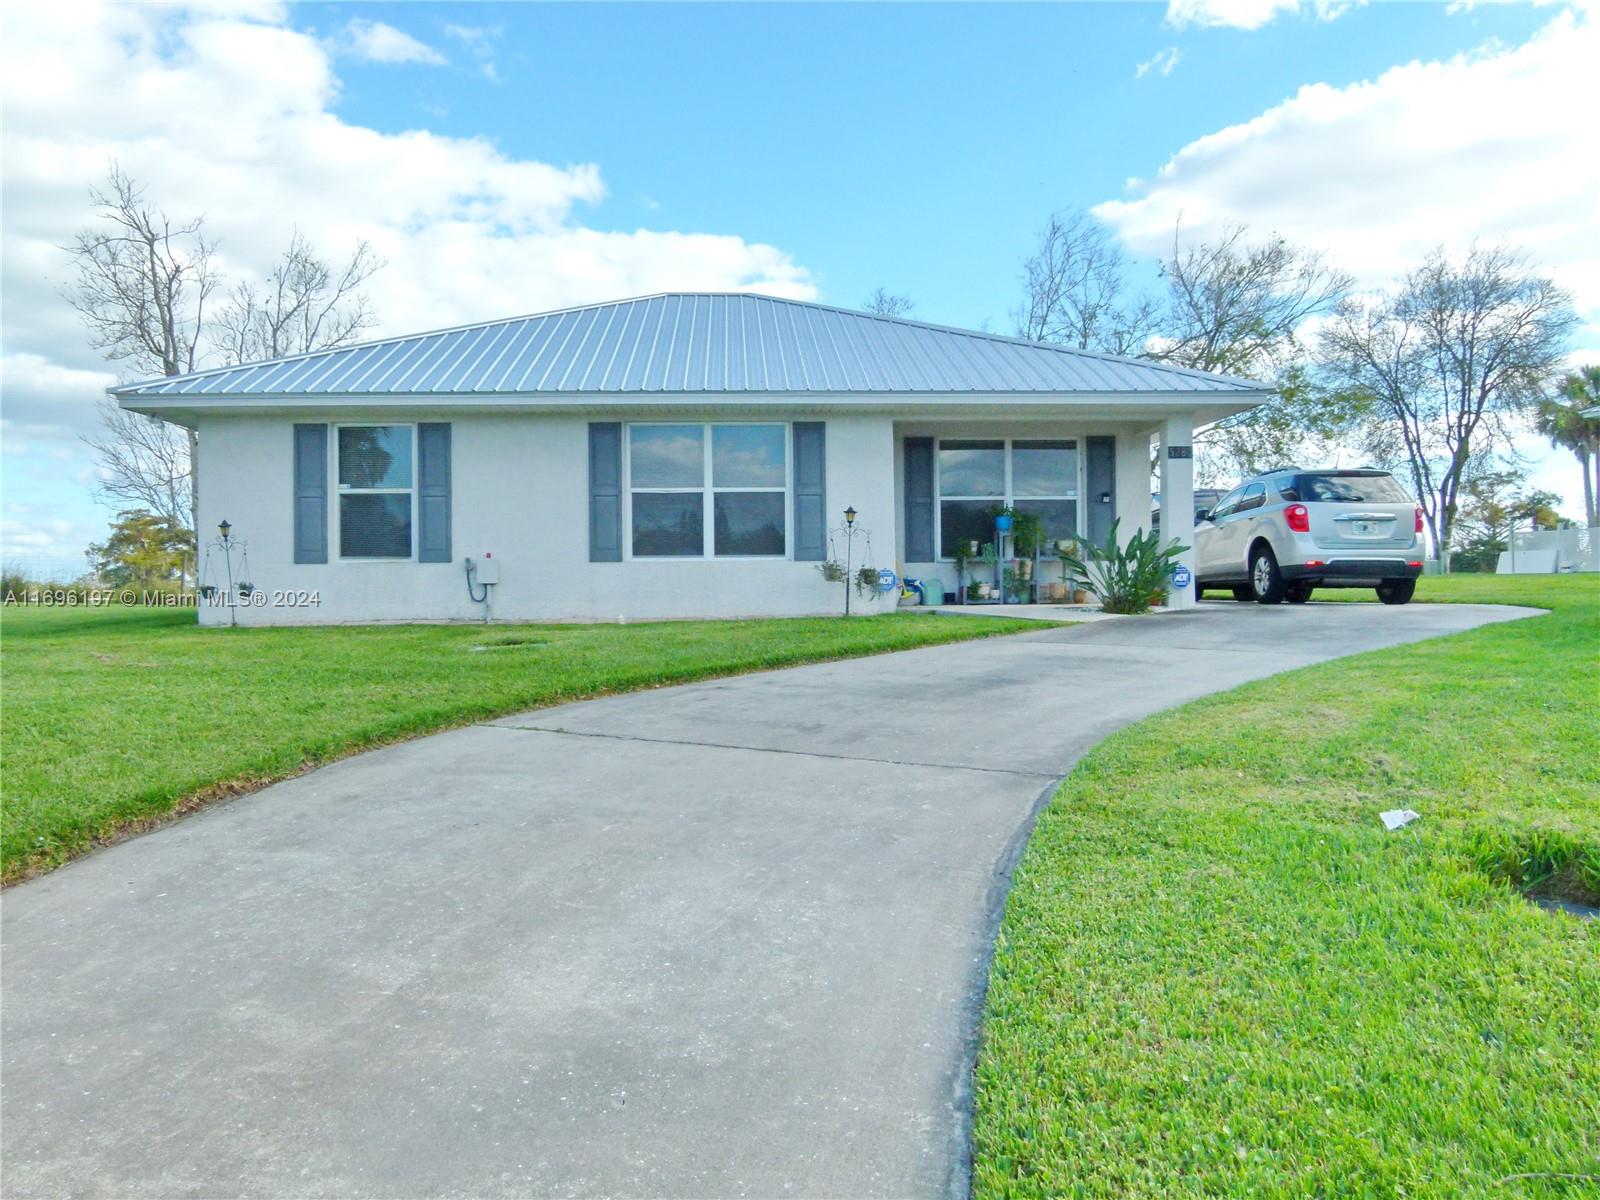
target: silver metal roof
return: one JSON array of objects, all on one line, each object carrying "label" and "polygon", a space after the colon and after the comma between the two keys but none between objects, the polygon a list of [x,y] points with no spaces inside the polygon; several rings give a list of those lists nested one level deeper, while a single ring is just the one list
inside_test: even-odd
[{"label": "silver metal roof", "polygon": [[635,395],[718,393],[809,394],[1096,393],[1231,395],[1269,390],[1259,383],[1155,363],[815,304],[742,293],[669,293],[391,338],[325,351],[147,381],[111,389],[123,402],[158,397],[297,397]]}]

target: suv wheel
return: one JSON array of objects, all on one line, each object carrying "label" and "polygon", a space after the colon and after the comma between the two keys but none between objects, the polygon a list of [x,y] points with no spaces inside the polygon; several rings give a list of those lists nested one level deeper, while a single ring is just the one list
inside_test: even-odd
[{"label": "suv wheel", "polygon": [[1416,585],[1414,579],[1387,582],[1378,586],[1376,590],[1378,597],[1384,604],[1393,605],[1406,604],[1412,600]]},{"label": "suv wheel", "polygon": [[1309,585],[1297,584],[1286,588],[1284,597],[1290,604],[1305,604],[1310,598],[1313,590]]},{"label": "suv wheel", "polygon": [[1271,549],[1263,546],[1252,555],[1250,568],[1251,588],[1254,599],[1261,604],[1278,604],[1285,598],[1285,584]]}]

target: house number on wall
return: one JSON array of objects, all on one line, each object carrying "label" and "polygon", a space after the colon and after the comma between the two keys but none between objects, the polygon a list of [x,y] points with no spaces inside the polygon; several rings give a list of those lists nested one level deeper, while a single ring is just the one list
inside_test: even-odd
[{"label": "house number on wall", "polygon": [[1193,455],[1192,445],[1174,445],[1167,448],[1167,457],[1170,459],[1192,459]]}]

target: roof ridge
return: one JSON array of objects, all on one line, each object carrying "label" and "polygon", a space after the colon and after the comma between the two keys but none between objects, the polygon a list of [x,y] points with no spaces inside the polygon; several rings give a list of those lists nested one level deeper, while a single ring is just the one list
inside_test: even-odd
[{"label": "roof ridge", "polygon": [[1097,361],[1256,391],[1264,390],[1263,385],[1250,379],[1167,363],[1157,359],[1115,354],[925,321],[903,316],[874,313],[816,301],[801,300],[752,291],[721,290],[717,291],[663,291],[462,324],[418,332],[377,337],[358,342],[242,363],[221,365],[177,375],[140,380],[109,389],[114,394],[137,394],[151,388],[168,388],[221,375],[304,362],[377,347],[399,347],[449,335],[500,328],[603,309],[621,310],[632,305],[664,300],[732,299],[845,316],[915,330],[923,330],[991,343],[1048,351],[1073,359]]}]

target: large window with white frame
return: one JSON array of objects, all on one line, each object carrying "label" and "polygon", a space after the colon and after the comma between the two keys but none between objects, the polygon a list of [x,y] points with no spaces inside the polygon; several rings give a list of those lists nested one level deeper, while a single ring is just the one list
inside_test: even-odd
[{"label": "large window with white frame", "polygon": [[936,458],[939,504],[939,557],[951,558],[956,548],[975,541],[981,545],[993,539],[993,511],[1006,506],[1039,516],[1047,538],[1059,540],[1079,537],[1079,463],[1076,440],[1057,439],[940,439]]},{"label": "large window with white frame", "polygon": [[410,424],[338,425],[335,448],[338,501],[339,557],[347,559],[411,559],[413,552],[415,453],[415,426]]},{"label": "large window with white frame", "polygon": [[637,558],[784,557],[787,552],[787,519],[789,486],[789,427],[785,424],[687,423],[639,424],[628,426],[628,471],[632,556]]}]

